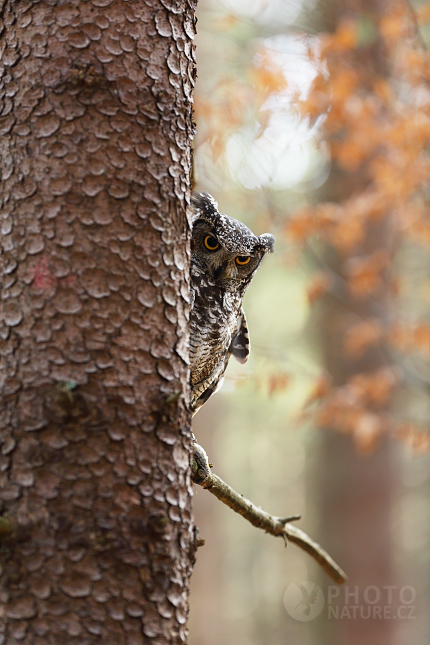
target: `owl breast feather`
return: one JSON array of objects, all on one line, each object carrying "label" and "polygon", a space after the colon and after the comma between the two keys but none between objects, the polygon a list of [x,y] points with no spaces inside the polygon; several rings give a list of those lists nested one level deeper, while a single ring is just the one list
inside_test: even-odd
[{"label": "owl breast feather", "polygon": [[193,410],[197,410],[215,391],[225,372],[231,354],[230,347],[240,319],[241,299],[237,295],[226,292],[215,286],[209,286],[204,276],[200,276],[200,281],[194,276],[192,287],[194,301],[191,315],[190,334],[191,390],[191,405]]}]

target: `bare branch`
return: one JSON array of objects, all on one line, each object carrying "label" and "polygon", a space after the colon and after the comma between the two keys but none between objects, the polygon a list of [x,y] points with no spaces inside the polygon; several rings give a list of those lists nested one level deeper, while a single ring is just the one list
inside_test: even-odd
[{"label": "bare branch", "polygon": [[290,524],[294,520],[300,519],[300,515],[284,518],[273,516],[256,506],[249,500],[245,498],[234,490],[219,477],[208,469],[202,468],[200,463],[199,476],[194,481],[213,494],[221,501],[248,520],[252,525],[262,529],[276,537],[283,537],[286,543],[290,541],[296,544],[314,558],[318,563],[333,580],[340,584],[344,583],[347,579],[347,575],[321,546],[310,538],[305,532]]}]

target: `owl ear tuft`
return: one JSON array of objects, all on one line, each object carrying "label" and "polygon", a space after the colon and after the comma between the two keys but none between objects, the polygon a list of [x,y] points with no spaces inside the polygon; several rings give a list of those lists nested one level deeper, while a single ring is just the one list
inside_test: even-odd
[{"label": "owl ear tuft", "polygon": [[266,233],[259,236],[259,240],[262,248],[265,252],[273,253],[274,251],[275,237],[270,234]]},{"label": "owl ear tuft", "polygon": [[205,192],[200,193],[198,192],[194,192],[191,201],[192,209],[191,220],[190,222],[192,226],[197,219],[204,219],[213,225],[214,217],[219,216],[218,208],[218,204],[214,198],[209,193]]}]

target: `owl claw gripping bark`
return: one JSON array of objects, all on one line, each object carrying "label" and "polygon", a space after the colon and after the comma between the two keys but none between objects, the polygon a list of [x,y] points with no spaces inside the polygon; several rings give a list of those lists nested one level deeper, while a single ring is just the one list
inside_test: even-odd
[{"label": "owl claw gripping bark", "polygon": [[193,481],[197,484],[201,484],[207,479],[210,474],[211,465],[208,459],[207,454],[203,448],[198,444],[194,440],[193,445],[192,474]]},{"label": "owl claw gripping bark", "polygon": [[247,323],[242,304],[243,297],[266,253],[273,251],[275,238],[268,233],[257,237],[242,223],[218,211],[218,205],[212,196],[205,193],[195,193],[192,200],[193,212],[192,218],[191,299],[190,342],[191,378],[191,406],[193,414],[220,388],[231,354],[241,363],[246,362],[250,352],[250,343]]}]

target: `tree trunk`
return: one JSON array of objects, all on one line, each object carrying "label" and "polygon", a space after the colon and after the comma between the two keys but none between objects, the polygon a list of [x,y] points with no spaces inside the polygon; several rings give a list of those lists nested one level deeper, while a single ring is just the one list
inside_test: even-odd
[{"label": "tree trunk", "polygon": [[[390,519],[396,492],[394,474],[395,457],[393,447],[389,441],[381,441],[372,454],[364,456],[359,454],[350,436],[346,437],[337,432],[325,432],[321,440],[319,465],[311,486],[317,490],[316,505],[320,514],[320,539],[329,552],[335,553],[350,578],[332,606],[358,606],[357,615],[339,620],[326,618],[317,626],[323,643],[344,642],[354,645],[371,642],[375,645],[387,645],[392,642],[395,625],[391,620],[377,619],[366,620],[366,590],[376,588],[381,594],[381,605],[387,604],[387,586],[392,584],[395,589],[396,577],[393,561]],[[355,297],[345,289],[341,300],[327,297],[320,331],[326,369],[330,375],[334,386],[341,387],[355,376],[370,374],[388,366],[386,349],[369,348],[359,360],[346,355],[342,340],[350,322],[370,320],[385,316],[391,286],[385,279],[377,293],[368,298]],[[389,216],[377,223],[367,222],[364,238],[349,254],[338,254],[331,248],[326,251],[327,262],[346,283],[348,276],[348,263],[351,257],[367,257],[377,250],[384,249],[388,256],[392,254]],[[361,94],[370,93],[375,76],[385,79],[389,74],[387,58],[382,39],[377,37],[367,45],[356,49],[351,65],[362,74]],[[347,20],[368,20],[376,24],[387,9],[385,0],[374,3],[364,0],[353,3],[335,1],[323,5],[327,12],[326,23],[331,31]],[[331,176],[321,192],[326,200],[341,203],[351,196],[365,190],[369,182],[366,164],[353,173],[346,172],[334,161]]]},{"label": "tree trunk", "polygon": [[190,504],[191,488],[189,476],[190,432],[187,342],[189,229],[186,217],[190,186],[190,142],[193,131],[191,99],[195,69],[192,40],[195,30],[195,0],[106,0],[30,3],[5,2],[1,6],[1,134],[2,210],[0,354],[1,365],[0,420],[1,457],[0,510],[13,527],[0,552],[2,567],[0,642],[30,644],[96,644],[185,643],[188,585],[195,546]]}]

